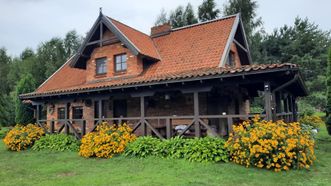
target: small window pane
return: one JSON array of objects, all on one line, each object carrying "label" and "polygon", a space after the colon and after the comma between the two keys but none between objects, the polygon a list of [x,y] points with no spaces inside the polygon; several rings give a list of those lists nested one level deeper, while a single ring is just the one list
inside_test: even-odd
[{"label": "small window pane", "polygon": [[106,58],[99,58],[101,59],[97,59],[96,62],[96,73],[99,74],[103,74],[107,72],[106,63]]},{"label": "small window pane", "polygon": [[73,107],[73,119],[82,119],[83,117],[83,107]]},{"label": "small window pane", "polygon": [[65,119],[65,108],[63,107],[59,108],[58,109],[58,119]]},{"label": "small window pane", "polygon": [[115,71],[125,71],[127,68],[127,58],[126,54],[122,54],[120,55],[116,55],[115,58]]},{"label": "small window pane", "polygon": [[127,68],[127,64],[126,63],[122,63],[122,70],[126,70]]},{"label": "small window pane", "polygon": [[116,71],[121,71],[122,70],[121,65],[122,64],[116,64]]},{"label": "small window pane", "polygon": [[121,58],[122,62],[126,62],[127,56],[126,58],[126,54],[122,55],[122,60]]}]

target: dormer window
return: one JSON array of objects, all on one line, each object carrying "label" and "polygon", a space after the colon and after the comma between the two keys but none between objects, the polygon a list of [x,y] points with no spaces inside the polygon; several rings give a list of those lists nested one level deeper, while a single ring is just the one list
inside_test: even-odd
[{"label": "dormer window", "polygon": [[127,55],[125,54],[118,54],[120,55],[115,55],[115,71],[118,72],[126,71],[127,67]]},{"label": "dormer window", "polygon": [[227,64],[226,62],[227,66],[232,67],[235,65],[235,59],[234,61],[235,57],[234,52],[230,51],[227,59]]},{"label": "dormer window", "polygon": [[96,73],[97,75],[106,74],[107,72],[107,66],[106,64],[107,58],[98,58],[100,59],[96,59]]}]

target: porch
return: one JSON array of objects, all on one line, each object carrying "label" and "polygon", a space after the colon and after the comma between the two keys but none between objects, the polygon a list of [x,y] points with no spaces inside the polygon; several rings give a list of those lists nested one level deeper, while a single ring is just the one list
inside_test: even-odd
[{"label": "porch", "polygon": [[[297,72],[289,69],[285,71],[275,71],[267,73],[238,75],[209,79],[198,79],[188,82],[183,81],[168,83],[100,91],[91,93],[79,93],[72,95],[57,96],[57,99],[40,100],[36,106],[36,113],[37,123],[50,133],[61,133],[72,134],[80,138],[88,132],[93,131],[101,122],[107,122],[111,124],[126,123],[132,128],[134,133],[140,136],[152,135],[162,139],[178,136],[193,137],[202,137],[208,135],[222,137],[226,136],[232,131],[232,126],[252,117],[256,114],[267,120],[274,120],[283,119],[287,122],[296,121],[297,115],[296,98],[304,94],[303,85]],[[250,113],[250,102],[261,95],[263,99],[264,111],[260,113]],[[77,106],[83,110],[77,114],[81,117],[75,116]],[[47,108],[46,117],[41,117],[42,111]],[[63,108],[61,115],[59,108]],[[53,109],[53,115],[49,111]]]}]

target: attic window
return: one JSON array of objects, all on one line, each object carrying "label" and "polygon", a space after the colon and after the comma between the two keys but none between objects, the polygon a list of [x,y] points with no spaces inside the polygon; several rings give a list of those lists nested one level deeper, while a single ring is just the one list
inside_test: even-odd
[{"label": "attic window", "polygon": [[126,71],[127,67],[127,55],[125,54],[121,54],[119,55],[115,55],[115,71],[117,72]]},{"label": "attic window", "polygon": [[107,58],[98,58],[100,59],[96,59],[96,73],[97,75],[106,74],[107,72],[107,68],[106,64]]},{"label": "attic window", "polygon": [[235,60],[234,52],[230,51],[228,56],[226,65],[231,67],[234,66],[235,63],[234,58]]}]

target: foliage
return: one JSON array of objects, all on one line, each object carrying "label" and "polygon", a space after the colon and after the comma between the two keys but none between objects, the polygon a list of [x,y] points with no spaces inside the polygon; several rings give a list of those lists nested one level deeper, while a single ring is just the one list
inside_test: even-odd
[{"label": "foliage", "polygon": [[314,114],[316,111],[316,110],[311,104],[307,103],[306,99],[300,99],[300,101],[299,99],[297,103],[298,105],[299,115],[303,116],[305,115],[309,115],[309,116]]},{"label": "foliage", "polygon": [[204,0],[202,4],[198,7],[198,17],[200,22],[202,22],[214,19],[219,17],[220,11],[220,10],[216,8],[216,4],[214,0]]},{"label": "foliage", "polygon": [[126,147],[125,154],[126,156],[145,157],[158,154],[158,152],[156,148],[161,142],[161,140],[160,139],[149,136],[145,136],[147,137],[141,137],[137,138],[134,142],[128,144],[127,149]]},{"label": "foliage", "polygon": [[247,166],[254,166],[260,168],[272,169],[275,171],[288,170],[291,168],[304,168],[309,169],[315,159],[314,148],[315,142],[308,130],[302,130],[299,123],[285,123],[281,120],[276,122],[261,120],[258,115],[250,121],[244,121],[243,123],[233,127],[233,132],[226,143],[226,147],[229,149],[232,161],[239,164]]},{"label": "foliage", "polygon": [[321,117],[313,115],[309,116],[310,115],[303,115],[305,116],[301,117],[300,116],[299,123],[311,126],[314,128],[319,128],[323,123],[324,125],[324,121],[321,118]]},{"label": "foliage", "polygon": [[91,132],[87,134],[82,138],[79,153],[82,156],[88,158],[88,157],[111,158],[115,155],[122,153],[125,149],[128,143],[134,141],[136,137],[132,132],[132,130],[127,124],[123,124],[116,126],[117,125],[110,126],[107,122],[100,124],[97,128],[95,132]]},{"label": "foliage", "polygon": [[76,137],[64,134],[48,134],[44,136],[43,136],[38,140],[36,141],[32,147],[32,150],[39,151],[43,150],[56,151],[78,151],[79,149],[79,141],[74,138]]},{"label": "foliage", "polygon": [[239,13],[241,14],[241,18],[243,23],[246,34],[246,35],[250,38],[253,33],[258,27],[262,26],[262,21],[261,17],[257,17],[257,11],[258,5],[256,1],[252,0],[228,0],[228,1],[224,6],[224,14],[226,15],[230,15],[234,14]]},{"label": "foliage", "polygon": [[168,18],[167,17],[167,13],[166,13],[164,8],[162,8],[160,13],[157,18],[154,24],[154,26],[159,26],[169,22]]},{"label": "foliage", "polygon": [[0,125],[0,139],[4,138],[7,134],[9,130],[7,127],[1,127]]},{"label": "foliage", "polygon": [[18,123],[25,124],[30,123],[34,121],[33,114],[33,110],[31,107],[31,105],[24,103],[18,97],[20,94],[27,93],[34,91],[36,84],[32,75],[30,74],[28,74],[22,78],[18,83],[16,87],[16,91],[15,110],[15,122]]},{"label": "foliage", "polygon": [[18,124],[13,128],[13,129],[9,131],[3,140],[6,146],[9,150],[16,151],[20,151],[32,147],[36,140],[40,139],[45,133],[43,129],[33,124],[29,124],[25,126]]},{"label": "foliage", "polygon": [[185,139],[180,137],[176,137],[166,140],[161,140],[151,137],[140,137],[135,141],[129,144],[125,152],[125,156],[145,157],[150,156],[156,156],[165,158],[180,159],[185,159],[190,161],[199,162],[228,162],[228,153],[224,146],[225,141],[220,138],[214,138],[210,137],[189,139]]},{"label": "foliage", "polygon": [[326,123],[328,127],[331,127],[331,48],[330,46],[328,55],[327,72],[327,82],[326,80],[327,91],[326,96],[327,94],[326,111]]},{"label": "foliage", "polygon": [[189,25],[197,23],[198,21],[195,15],[192,5],[189,2],[186,7],[183,15],[184,23],[185,25]]}]

